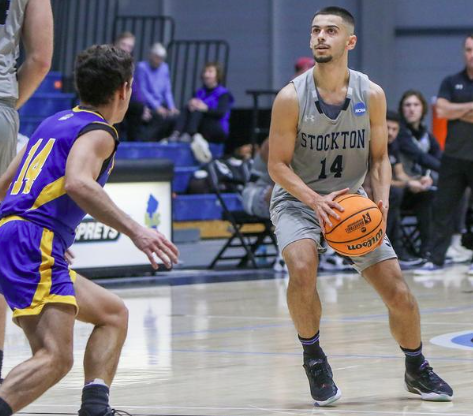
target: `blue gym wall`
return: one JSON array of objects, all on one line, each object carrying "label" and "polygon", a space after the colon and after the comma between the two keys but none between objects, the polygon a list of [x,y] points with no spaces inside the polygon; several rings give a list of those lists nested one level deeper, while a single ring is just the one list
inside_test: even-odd
[{"label": "blue gym wall", "polygon": [[358,44],[350,59],[350,65],[369,74],[372,79],[382,85],[387,94],[389,106],[395,108],[402,92],[409,88],[419,88],[429,99],[436,94],[442,78],[462,68],[461,43],[472,22],[473,10],[473,0],[362,0],[326,1],[292,0],[120,0],[120,12],[126,14],[163,14],[172,16],[176,22],[176,39],[224,39],[229,42],[231,49],[228,85],[234,92],[238,107],[249,107],[251,103],[245,89],[270,89],[282,87],[293,73],[293,64],[297,57],[310,54],[308,47],[310,22],[315,9],[329,5],[339,5],[352,11],[357,21]]}]

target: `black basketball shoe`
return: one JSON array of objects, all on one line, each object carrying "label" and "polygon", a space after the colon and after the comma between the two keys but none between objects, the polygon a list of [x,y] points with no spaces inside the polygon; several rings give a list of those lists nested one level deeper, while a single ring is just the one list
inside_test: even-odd
[{"label": "black basketball shoe", "polygon": [[341,396],[341,392],[335,384],[332,377],[333,377],[332,371],[326,357],[322,359],[316,359],[304,358],[304,368],[309,381],[310,389],[312,398],[315,400],[315,405],[320,406],[326,406],[338,400]]},{"label": "black basketball shoe", "polygon": [[99,415],[93,414],[82,408],[79,410],[78,415],[81,416],[132,416],[131,414],[125,411],[118,410],[108,407],[105,411],[105,412]]},{"label": "black basketball shoe", "polygon": [[427,361],[426,360],[416,372],[408,372],[406,369],[405,378],[405,383],[407,391],[416,394],[420,395],[423,400],[430,401],[451,401],[453,397],[453,391],[449,385],[434,372]]}]

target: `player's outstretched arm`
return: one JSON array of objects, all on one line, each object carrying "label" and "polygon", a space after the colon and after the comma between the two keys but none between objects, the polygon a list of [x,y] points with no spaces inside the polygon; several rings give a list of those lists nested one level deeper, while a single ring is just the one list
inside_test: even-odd
[{"label": "player's outstretched arm", "polygon": [[323,228],[323,223],[331,224],[329,216],[339,219],[338,214],[333,209],[343,210],[342,206],[332,201],[335,197],[348,191],[348,189],[337,191],[325,196],[320,195],[314,191],[303,182],[301,178],[294,173],[290,166],[293,157],[297,134],[297,130],[299,114],[299,105],[295,89],[292,84],[289,84],[281,90],[274,101],[272,112],[269,140],[269,154],[268,167],[269,173],[274,182],[278,184],[296,198],[314,210]]},{"label": "player's outstretched arm", "polygon": [[4,199],[7,193],[9,187],[13,180],[26,150],[26,144],[12,161],[9,166],[5,172],[0,178],[0,203]]},{"label": "player's outstretched arm", "polygon": [[370,141],[370,156],[371,162],[370,175],[374,199],[382,211],[384,219],[386,222],[389,205],[389,193],[392,175],[392,171],[387,151],[388,141],[386,117],[386,100],[384,92],[380,86],[371,82],[370,85],[370,96],[369,100],[371,136]]},{"label": "player's outstretched arm", "polygon": [[22,30],[22,41],[25,48],[26,55],[26,59],[19,69],[18,73],[19,93],[19,98],[16,105],[17,109],[23,105],[35,91],[50,69],[53,52],[53,19],[50,0],[30,0],[27,5]]},{"label": "player's outstretched arm", "polygon": [[173,263],[176,264],[178,260],[178,251],[174,244],[156,230],[143,227],[121,210],[110,198],[97,181],[104,162],[113,153],[115,144],[113,139],[109,133],[103,130],[96,130],[85,134],[77,139],[71,150],[67,160],[65,180],[65,189],[67,194],[85,211],[99,221],[129,236],[135,245],[148,256],[150,262],[154,268],[158,269],[154,254],[162,260],[167,268],[171,268]]}]

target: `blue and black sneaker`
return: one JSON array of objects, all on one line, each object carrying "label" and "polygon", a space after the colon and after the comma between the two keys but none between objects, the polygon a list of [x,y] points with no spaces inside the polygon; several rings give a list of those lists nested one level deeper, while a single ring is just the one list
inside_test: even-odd
[{"label": "blue and black sneaker", "polygon": [[326,406],[338,400],[341,396],[341,392],[335,384],[333,380],[333,374],[326,357],[322,359],[305,358],[303,366],[309,381],[310,389],[312,398],[315,400],[315,405],[320,406]]},{"label": "blue and black sneaker", "polygon": [[[125,411],[118,410],[107,407],[107,409],[102,413],[99,416],[132,416],[131,414]],[[80,416],[98,416],[82,408],[81,408],[78,414]]]},{"label": "blue and black sneaker", "polygon": [[429,361],[424,361],[424,362],[417,371],[406,371],[405,376],[405,383],[407,391],[416,394],[420,395],[423,400],[430,401],[452,401],[453,395],[453,391],[451,387],[433,371],[428,362]]}]

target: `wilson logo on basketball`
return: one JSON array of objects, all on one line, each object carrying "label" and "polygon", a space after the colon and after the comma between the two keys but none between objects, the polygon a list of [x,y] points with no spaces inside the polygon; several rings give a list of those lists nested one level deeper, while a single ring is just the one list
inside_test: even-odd
[{"label": "wilson logo on basketball", "polygon": [[347,245],[348,250],[359,250],[363,248],[371,247],[375,245],[380,241],[384,234],[383,229],[380,229],[376,234],[376,235],[362,243]]}]

